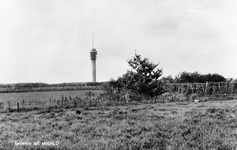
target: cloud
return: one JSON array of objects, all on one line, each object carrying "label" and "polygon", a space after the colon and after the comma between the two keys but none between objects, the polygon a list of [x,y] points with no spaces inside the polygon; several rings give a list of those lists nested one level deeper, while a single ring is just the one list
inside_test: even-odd
[{"label": "cloud", "polygon": [[205,12],[195,9],[187,9],[186,11],[189,13],[197,15],[207,15],[207,12]]},{"label": "cloud", "polygon": [[45,1],[39,0],[33,1],[19,0],[11,1],[0,1],[0,21],[1,25],[0,32],[0,39],[1,43],[0,48],[0,67],[3,73],[0,76],[0,82],[23,82],[38,81],[47,82],[90,81],[91,67],[89,56],[89,52],[92,47],[91,41],[92,29],[95,36],[95,46],[98,52],[97,69],[98,80],[104,81],[122,75],[129,68],[125,61],[134,53],[135,48],[143,57],[148,57],[154,62],[159,62],[164,69],[164,74],[170,74],[174,75],[181,71],[217,72],[226,76],[237,76],[237,74],[229,68],[234,67],[235,62],[237,44],[235,40],[237,33],[236,27],[237,23],[235,18],[236,10],[236,2],[231,0],[227,2],[223,0],[179,0],[181,1],[171,0],[160,1],[154,0],[149,1],[139,0],[104,0],[100,1],[92,0],[83,1],[71,0],[59,0]]}]

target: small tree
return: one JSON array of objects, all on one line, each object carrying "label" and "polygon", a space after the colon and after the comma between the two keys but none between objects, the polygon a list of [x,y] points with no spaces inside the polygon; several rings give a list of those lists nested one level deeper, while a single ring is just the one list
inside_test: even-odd
[{"label": "small tree", "polygon": [[127,61],[132,70],[127,71],[127,73],[123,74],[121,78],[120,76],[114,83],[114,80],[111,80],[111,86],[113,83],[114,87],[123,88],[130,90],[139,94],[142,94],[150,97],[161,94],[163,91],[161,84],[158,79],[162,74],[162,69],[158,69],[157,66],[160,64],[155,64],[149,61],[148,57],[143,59],[140,57],[142,56],[135,53],[135,56]]},{"label": "small tree", "polygon": [[175,80],[170,74],[169,76],[163,77],[160,79],[162,83],[174,83],[175,81]]}]

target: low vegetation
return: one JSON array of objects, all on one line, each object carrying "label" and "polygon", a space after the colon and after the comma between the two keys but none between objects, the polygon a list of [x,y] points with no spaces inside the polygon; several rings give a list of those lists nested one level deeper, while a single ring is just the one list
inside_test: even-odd
[{"label": "low vegetation", "polygon": [[[50,85],[42,83],[12,84],[0,85],[0,92],[30,92],[28,93],[0,93],[0,149],[13,150],[34,150],[49,149],[54,150],[58,149],[63,150],[145,150],[174,150],[178,149],[191,150],[228,150],[237,149],[237,117],[236,84],[228,81],[228,84],[223,84],[224,91],[221,83],[205,83],[206,81],[201,84],[194,83],[192,84],[186,83],[186,79],[192,82],[207,79],[213,82],[221,80],[226,81],[226,79],[216,74],[201,75],[197,73],[182,73],[174,79],[172,77],[164,78],[160,78],[162,74],[162,69],[157,68],[159,64],[155,64],[151,62],[146,58],[142,59],[137,53],[134,57],[128,60],[129,67],[133,68],[117,79],[102,83],[74,83],[56,84]],[[39,92],[42,91],[54,91],[57,90],[61,92]],[[167,86],[166,82],[171,83]],[[68,91],[71,89],[75,91]]]},{"label": "low vegetation", "polygon": [[189,150],[194,149],[224,149],[229,150],[237,148],[237,101],[220,101],[216,102],[194,103],[188,102],[151,104],[103,107],[98,109],[94,107],[86,108],[57,109],[26,112],[0,113],[1,122],[0,126],[1,130],[0,149],[65,149],[85,149],[89,150],[96,149],[100,150],[109,149],[109,150],[126,149],[136,150],[139,149],[185,149]]}]

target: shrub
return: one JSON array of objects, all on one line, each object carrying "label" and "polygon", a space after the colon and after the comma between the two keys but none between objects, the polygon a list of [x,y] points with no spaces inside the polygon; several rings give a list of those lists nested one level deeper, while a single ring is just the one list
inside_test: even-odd
[{"label": "shrub", "polygon": [[147,58],[142,59],[141,57],[142,56],[135,53],[135,56],[127,61],[129,65],[129,66],[133,69],[128,71],[116,80],[111,79],[108,84],[111,88],[106,87],[108,90],[113,91],[113,89],[118,89],[118,92],[121,92],[123,90],[128,90],[135,93],[146,96],[147,97],[151,97],[159,95],[163,93],[162,83],[157,79],[162,75],[162,69],[158,69],[157,66],[160,64],[154,64]]}]

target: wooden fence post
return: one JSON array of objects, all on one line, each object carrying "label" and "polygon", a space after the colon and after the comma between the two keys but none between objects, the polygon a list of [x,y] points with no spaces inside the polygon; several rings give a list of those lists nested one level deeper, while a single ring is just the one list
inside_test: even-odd
[{"label": "wooden fence post", "polygon": [[19,102],[17,102],[17,111],[18,113],[20,109],[19,106]]},{"label": "wooden fence post", "polygon": [[234,87],[233,83],[230,83],[231,91],[231,95],[235,94],[234,93]]},{"label": "wooden fence post", "polygon": [[226,90],[225,94],[229,92],[229,87],[227,81],[226,83]]},{"label": "wooden fence post", "polygon": [[217,93],[221,94],[221,83],[219,81],[218,86],[219,88],[219,92]]},{"label": "wooden fence post", "polygon": [[8,101],[8,109],[10,112],[11,108],[11,103],[12,102]]},{"label": "wooden fence post", "polygon": [[64,102],[67,107],[68,105],[68,99],[69,98],[65,97]]},{"label": "wooden fence post", "polygon": [[43,107],[44,109],[47,108],[47,104],[45,99],[43,102]]},{"label": "wooden fence post", "polygon": [[1,112],[4,108],[4,103],[2,102],[0,102],[0,110]]},{"label": "wooden fence post", "polygon": [[212,95],[213,94],[215,94],[216,90],[215,89],[215,85],[214,83],[212,87],[213,89]]},{"label": "wooden fence post", "polygon": [[64,107],[63,99],[60,100],[61,106],[62,107]]},{"label": "wooden fence post", "polygon": [[[32,107],[32,103],[32,99],[29,99],[29,103],[30,107],[29,105],[30,109]],[[37,101],[35,100],[33,100],[33,101]]]},{"label": "wooden fence post", "polygon": [[64,100],[64,96],[62,94],[62,102]]},{"label": "wooden fence post", "polygon": [[205,94],[206,96],[209,86],[209,84],[210,83],[206,82]]},{"label": "wooden fence post", "polygon": [[75,98],[74,100],[74,108],[78,107],[77,106],[77,103]]},{"label": "wooden fence post", "polygon": [[181,83],[181,94],[184,94],[185,88],[184,87],[184,83]]}]

